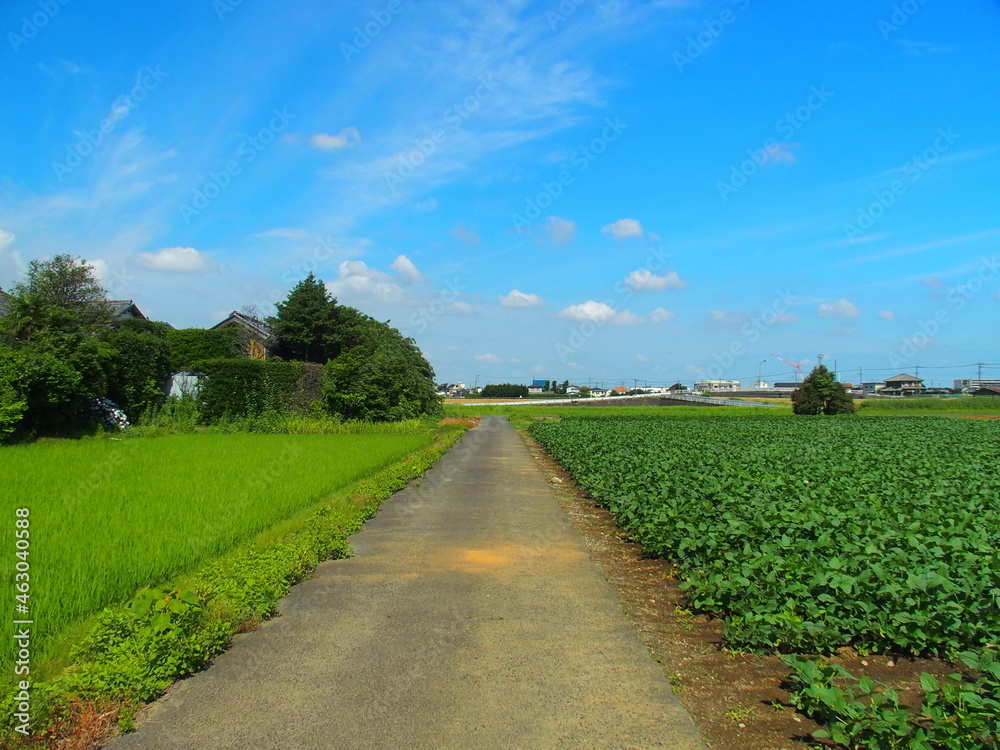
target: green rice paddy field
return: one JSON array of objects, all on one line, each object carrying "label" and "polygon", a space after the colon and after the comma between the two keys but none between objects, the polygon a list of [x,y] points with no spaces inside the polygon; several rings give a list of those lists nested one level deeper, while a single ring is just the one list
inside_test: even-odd
[{"label": "green rice paddy field", "polygon": [[[34,659],[41,658],[59,636],[105,606],[126,601],[141,587],[164,584],[307,509],[353,483],[429,444],[433,436],[425,434],[363,434],[301,435],[221,434],[181,435],[149,439],[65,441],[0,448],[0,573],[0,639],[10,644],[13,617],[35,621]],[[30,567],[28,615],[15,613],[15,566],[25,558]],[[19,560],[14,534],[17,508],[29,508],[29,549]],[[13,649],[0,649],[0,674],[11,674]]]}]

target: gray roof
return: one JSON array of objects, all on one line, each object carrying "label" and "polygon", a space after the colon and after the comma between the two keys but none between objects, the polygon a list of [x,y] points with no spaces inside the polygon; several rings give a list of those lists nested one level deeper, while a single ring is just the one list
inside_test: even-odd
[{"label": "gray roof", "polygon": [[240,325],[248,331],[257,335],[264,339],[270,337],[270,332],[265,325],[254,320],[248,316],[238,311],[233,311],[226,319],[211,327],[211,330],[234,325]]},{"label": "gray roof", "polygon": [[885,378],[885,382],[908,381],[923,382],[923,379],[912,375],[904,374],[900,374],[893,377]]}]

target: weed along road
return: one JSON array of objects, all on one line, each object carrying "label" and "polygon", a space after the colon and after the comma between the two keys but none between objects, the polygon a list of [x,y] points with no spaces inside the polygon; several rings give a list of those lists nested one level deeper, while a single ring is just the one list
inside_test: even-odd
[{"label": "weed along road", "polygon": [[695,727],[627,621],[616,596],[591,563],[582,543],[515,430],[502,417],[486,417],[420,481],[392,497],[353,539],[355,557],[323,564],[315,577],[293,588],[280,607],[281,615],[243,636],[207,670],[177,685],[139,719],[137,732],[110,743],[113,750],[245,749],[516,748],[660,748],[705,750]]}]

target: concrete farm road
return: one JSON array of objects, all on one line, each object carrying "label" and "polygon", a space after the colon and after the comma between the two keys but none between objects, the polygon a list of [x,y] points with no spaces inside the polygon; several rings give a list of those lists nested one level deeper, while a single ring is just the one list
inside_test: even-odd
[{"label": "concrete farm road", "polygon": [[280,605],[280,615],[242,636],[206,670],[178,684],[146,711],[136,733],[111,741],[112,750],[405,750],[421,748],[519,749],[556,748],[705,750],[696,728],[627,621],[616,596],[589,559],[583,543],[515,430],[502,417],[486,417],[417,484],[395,494],[352,540],[355,557],[322,564],[314,577],[294,587]]}]

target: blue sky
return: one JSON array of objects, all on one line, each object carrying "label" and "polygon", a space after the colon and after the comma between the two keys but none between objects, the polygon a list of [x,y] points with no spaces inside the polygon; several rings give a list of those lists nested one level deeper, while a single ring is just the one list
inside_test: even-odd
[{"label": "blue sky", "polygon": [[114,298],[132,298],[150,316],[180,326],[210,326],[234,309],[256,303],[266,314],[310,270],[323,279],[336,297],[413,335],[444,382],[543,379],[671,382],[706,377],[755,379],[761,362],[764,379],[790,380],[792,370],[770,354],[811,367],[822,353],[851,381],[915,370],[932,382],[976,376],[969,363],[984,361],[983,376],[1000,377],[996,328],[1000,306],[1000,95],[1000,1],[854,2],[830,5],[705,0],[516,2],[214,2],[92,5],[74,0],[14,1],[0,8],[3,114],[0,118],[0,285],[10,285],[28,260],[68,251],[92,262]]}]

